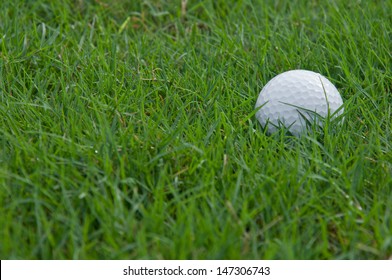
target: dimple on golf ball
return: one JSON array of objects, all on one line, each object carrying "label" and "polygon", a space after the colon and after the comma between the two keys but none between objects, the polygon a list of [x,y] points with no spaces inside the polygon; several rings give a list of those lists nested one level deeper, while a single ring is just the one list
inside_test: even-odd
[{"label": "dimple on golf ball", "polygon": [[[260,93],[256,103],[256,108],[261,108],[256,112],[256,117],[263,127],[267,126],[268,133],[274,133],[279,127],[284,126],[294,135],[298,136],[305,131],[309,124],[317,123],[317,125],[322,124],[320,120],[332,115],[336,116],[343,112],[343,101],[336,87],[326,78],[318,73],[306,70],[292,70],[280,74],[269,81],[264,87]],[[335,115],[334,114],[339,109]]]}]

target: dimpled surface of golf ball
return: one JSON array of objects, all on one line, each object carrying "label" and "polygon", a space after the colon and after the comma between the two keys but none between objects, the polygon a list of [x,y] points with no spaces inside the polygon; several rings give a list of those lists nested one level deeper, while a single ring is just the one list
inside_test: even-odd
[{"label": "dimpled surface of golf ball", "polygon": [[[294,135],[298,136],[307,130],[307,124],[318,122],[319,116],[323,118],[328,117],[328,108],[331,116],[342,106],[343,102],[341,97],[335,86],[326,78],[318,73],[306,70],[292,70],[280,74],[269,81],[264,87],[260,93],[256,103],[256,108],[262,107],[256,112],[256,117],[263,127],[267,126],[268,133],[272,134],[283,125]],[[334,115],[337,116],[343,112],[343,107]]]}]

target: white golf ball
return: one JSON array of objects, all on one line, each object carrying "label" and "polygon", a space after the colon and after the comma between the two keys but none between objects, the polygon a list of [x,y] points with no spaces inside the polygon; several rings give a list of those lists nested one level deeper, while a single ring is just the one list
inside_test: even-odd
[{"label": "white golf ball", "polygon": [[[274,133],[279,127],[284,126],[294,135],[298,136],[305,131],[309,124],[323,125],[321,119],[333,114],[343,105],[342,99],[336,87],[326,78],[320,74],[306,70],[292,70],[280,74],[273,78],[266,84],[260,93],[256,103],[256,108],[260,107],[255,116],[263,127],[267,126],[268,133]],[[343,111],[342,107],[334,116],[340,115]]]}]

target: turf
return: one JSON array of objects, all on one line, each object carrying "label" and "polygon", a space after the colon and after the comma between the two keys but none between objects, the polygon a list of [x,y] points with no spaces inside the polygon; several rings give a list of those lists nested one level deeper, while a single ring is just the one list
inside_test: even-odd
[{"label": "turf", "polygon": [[[96,1],[38,1],[2,0],[0,14],[0,259],[387,259],[392,257],[392,77],[391,69],[392,1],[215,1],[211,0],[193,1]],[[297,139],[282,131],[268,136],[256,121],[254,107],[258,94],[265,83],[280,72],[299,68],[321,72],[337,86],[345,102],[343,125],[332,124]]]}]

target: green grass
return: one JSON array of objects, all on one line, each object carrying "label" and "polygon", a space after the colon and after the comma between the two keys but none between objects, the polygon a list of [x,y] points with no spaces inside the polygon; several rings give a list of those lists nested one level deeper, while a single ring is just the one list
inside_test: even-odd
[{"label": "green grass", "polygon": [[[36,1],[6,0],[1,3],[0,22],[0,259],[355,259],[389,259],[392,255],[392,77],[391,69],[392,5],[390,1],[237,1],[189,0],[184,10],[180,1],[92,1]],[[326,133],[314,133],[298,138],[279,133],[267,136],[256,121],[254,107],[259,92],[265,83],[278,73],[297,68],[312,70],[323,74],[337,86],[345,102],[345,122],[340,128],[328,127]]]}]

